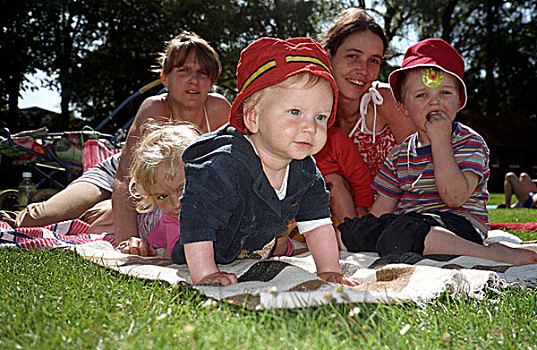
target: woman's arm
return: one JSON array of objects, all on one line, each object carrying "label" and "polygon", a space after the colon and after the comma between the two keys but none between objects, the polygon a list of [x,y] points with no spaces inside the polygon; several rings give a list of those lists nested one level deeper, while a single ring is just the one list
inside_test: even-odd
[{"label": "woman's arm", "polygon": [[162,98],[156,97],[150,97],[143,102],[128,133],[126,141],[122,153],[119,166],[114,181],[114,185],[112,195],[112,208],[114,223],[114,227],[116,238],[116,244],[127,240],[131,237],[138,237],[137,213],[128,188],[130,177],[130,169],[132,162],[132,154],[141,135],[142,131],[142,126],[148,121],[150,117],[156,120],[164,119],[166,109]]}]

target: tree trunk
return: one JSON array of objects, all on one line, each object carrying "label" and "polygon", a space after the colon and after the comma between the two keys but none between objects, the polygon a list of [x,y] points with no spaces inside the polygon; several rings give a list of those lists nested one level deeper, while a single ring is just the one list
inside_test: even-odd
[{"label": "tree trunk", "polygon": [[21,126],[17,125],[19,124],[18,116],[19,117],[18,101],[19,95],[19,90],[22,80],[23,79],[19,79],[13,78],[15,79],[9,79],[8,84],[8,111],[7,115],[6,126],[9,128],[11,132],[16,131],[21,131]]}]

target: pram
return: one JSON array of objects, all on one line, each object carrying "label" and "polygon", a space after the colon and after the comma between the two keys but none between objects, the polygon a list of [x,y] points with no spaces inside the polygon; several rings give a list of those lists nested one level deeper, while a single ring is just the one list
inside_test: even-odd
[{"label": "pram", "polygon": [[[107,156],[118,152],[122,149],[126,136],[135,116],[131,119],[113,135],[100,132],[103,127],[129,102],[138,96],[159,85],[161,80],[156,80],[141,88],[125,100],[106,118],[94,129],[89,126],[82,127],[82,131],[51,132],[45,127],[35,130],[25,131],[13,134],[6,128],[0,128],[0,158],[4,155],[14,159],[12,164],[27,168],[40,179],[36,184],[37,192],[29,201],[36,202],[45,200],[67,186],[72,181],[80,176],[83,172],[96,164]],[[0,193],[0,210],[17,210],[18,194],[18,189],[6,189]],[[160,90],[159,94],[165,91],[165,88]]]}]

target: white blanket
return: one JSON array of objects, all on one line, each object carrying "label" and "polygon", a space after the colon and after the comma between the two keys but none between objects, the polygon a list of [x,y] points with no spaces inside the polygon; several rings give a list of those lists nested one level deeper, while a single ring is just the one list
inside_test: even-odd
[{"label": "white blanket", "polygon": [[[331,303],[387,303],[408,302],[425,303],[445,293],[455,296],[484,297],[486,290],[500,291],[508,286],[517,285],[528,287],[537,287],[537,265],[513,266],[488,260],[464,256],[442,256],[426,258],[413,253],[380,258],[376,253],[340,253],[340,262],[345,276],[358,280],[362,284],[353,288],[326,282],[316,276],[314,261],[308,252],[296,256],[276,258],[261,261],[255,260],[237,260],[231,264],[219,266],[221,270],[234,273],[239,277],[239,283],[230,286],[210,285],[192,285],[186,265],[177,265],[164,257],[143,257],[122,254],[114,250],[111,244],[103,240],[71,247],[83,257],[101,265],[138,278],[166,281],[171,284],[185,284],[211,298],[257,310],[276,308],[292,308],[313,306]],[[501,231],[495,233],[491,230],[490,240],[507,242],[515,246],[521,242],[517,237]],[[522,245],[529,249],[536,249],[535,245]]]}]

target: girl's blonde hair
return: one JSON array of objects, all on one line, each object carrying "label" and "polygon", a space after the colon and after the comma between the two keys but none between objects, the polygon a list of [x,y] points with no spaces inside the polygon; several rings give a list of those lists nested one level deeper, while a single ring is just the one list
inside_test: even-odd
[{"label": "girl's blonde hair", "polygon": [[129,186],[129,190],[132,196],[137,199],[136,210],[140,213],[151,212],[157,205],[156,201],[151,194],[149,186],[153,185],[157,170],[163,165],[165,178],[171,178],[184,169],[180,168],[182,153],[195,139],[201,135],[200,129],[193,124],[184,122],[178,123],[157,124],[152,121],[144,126],[144,136],[140,139],[132,156],[131,175]]}]

